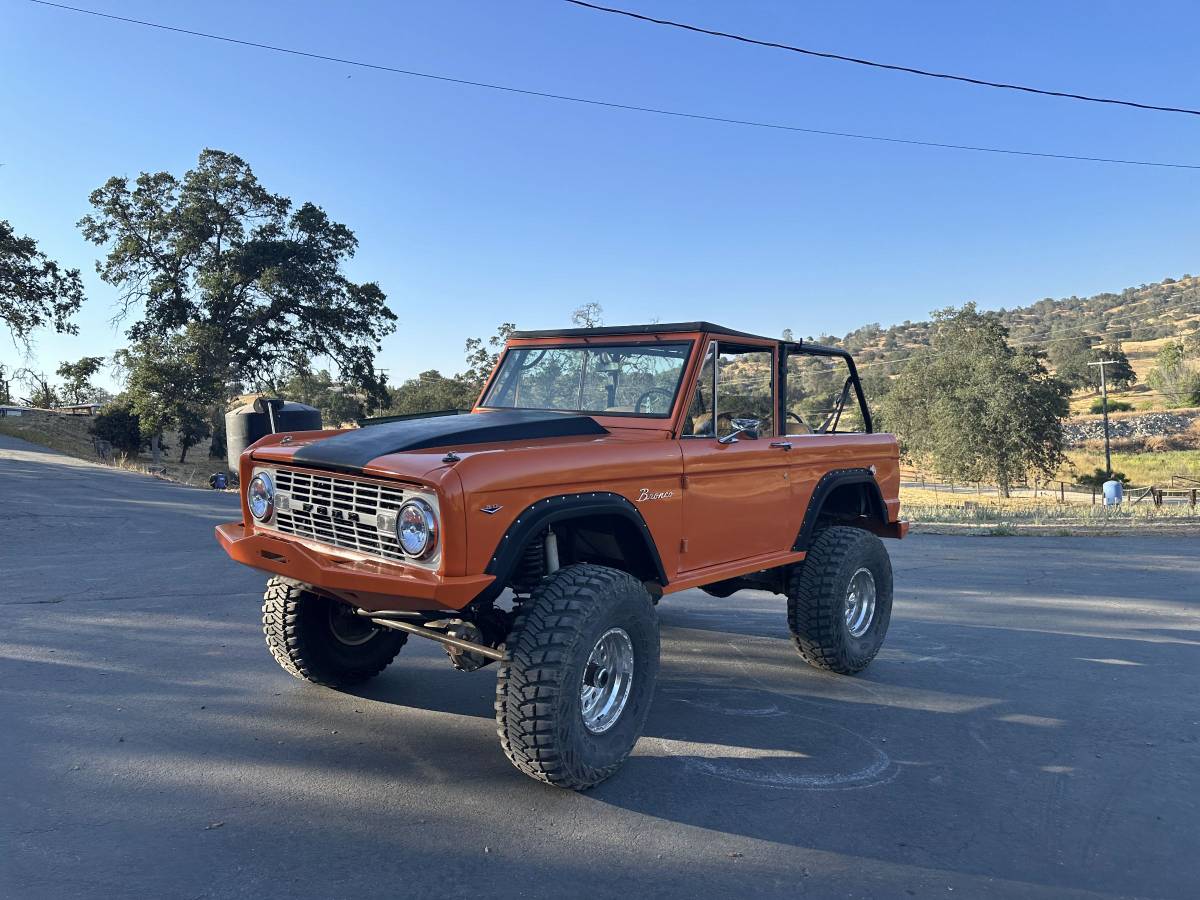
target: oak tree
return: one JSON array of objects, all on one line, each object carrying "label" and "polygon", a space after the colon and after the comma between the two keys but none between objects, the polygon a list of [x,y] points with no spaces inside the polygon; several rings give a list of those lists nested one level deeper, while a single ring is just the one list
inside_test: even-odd
[{"label": "oak tree", "polygon": [[105,359],[101,355],[91,357],[84,357],[74,363],[64,362],[56,369],[56,374],[63,379],[61,395],[68,404],[79,404],[97,401],[101,392],[91,383],[91,379],[100,371]]},{"label": "oak tree", "polygon": [[1006,497],[1013,484],[1031,474],[1051,477],[1064,459],[1062,421],[1068,416],[1069,385],[1049,374],[1040,353],[1027,348],[1015,349],[1008,345],[1008,331],[995,314],[979,313],[973,303],[958,309],[947,309],[934,313],[935,330],[931,347],[910,360],[879,407],[884,426],[898,434],[904,454],[953,480],[995,483]]},{"label": "oak tree", "polygon": [[51,325],[60,333],[77,333],[77,327],[69,321],[71,316],[78,311],[84,299],[84,294],[79,269],[64,269],[37,249],[37,243],[30,237],[17,235],[8,221],[0,220],[0,319],[7,327],[14,340],[27,346],[32,332],[40,327]]},{"label": "oak tree", "polygon": [[211,434],[211,407],[214,399],[224,391],[219,369],[207,355],[207,342],[197,337],[198,327],[194,326],[180,333],[163,336],[148,334],[130,348],[119,350],[113,357],[125,372],[125,398],[132,413],[137,416],[143,436],[150,441],[159,441],[167,429],[178,433],[180,448],[179,462],[184,462],[189,449]]},{"label": "oak tree", "polygon": [[319,410],[325,427],[334,428],[353,422],[364,414],[364,398],[351,385],[337,382],[328,370],[314,371],[307,367],[300,367],[272,391],[280,396],[315,407]]},{"label": "oak tree", "polygon": [[1200,368],[1191,361],[1185,344],[1180,341],[1171,341],[1164,344],[1157,353],[1155,367],[1150,373],[1148,379],[1150,386],[1162,395],[1168,407],[1176,408],[1200,405]]},{"label": "oak tree", "polygon": [[509,322],[505,322],[498,326],[496,333],[486,340],[481,338],[470,338],[465,342],[466,370],[455,377],[473,388],[477,395],[494,368],[509,336],[516,330],[516,324]]},{"label": "oak tree", "polygon": [[598,327],[603,325],[603,308],[601,304],[593,301],[584,304],[574,310],[571,315],[571,321],[575,327],[584,328]]},{"label": "oak tree", "polygon": [[393,330],[396,318],[377,283],[352,281],[342,270],[358,248],[353,232],[310,201],[298,205],[262,186],[247,163],[232,153],[206,148],[195,167],[179,178],[167,172],[143,173],[131,182],[126,177],[113,177],[89,196],[93,211],[79,222],[86,238],[107,251],[96,267],[103,281],[120,289],[118,318],[140,313],[127,333],[135,345],[150,339],[169,341],[190,325],[198,329],[188,340],[205,342],[196,352],[216,370],[216,380],[265,380],[299,361],[330,357],[344,376],[371,389],[379,382],[372,361],[382,338]]}]

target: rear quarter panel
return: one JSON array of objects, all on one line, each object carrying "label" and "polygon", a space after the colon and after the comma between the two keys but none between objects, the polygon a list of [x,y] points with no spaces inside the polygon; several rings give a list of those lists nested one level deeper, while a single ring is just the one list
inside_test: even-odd
[{"label": "rear quarter panel", "polygon": [[793,445],[794,463],[793,490],[799,513],[803,515],[817,483],[826,473],[836,470],[875,467],[875,478],[887,506],[888,520],[895,522],[899,517],[899,460],[898,445],[894,435],[883,433],[865,434],[850,433],[819,435],[792,435],[787,438]]}]

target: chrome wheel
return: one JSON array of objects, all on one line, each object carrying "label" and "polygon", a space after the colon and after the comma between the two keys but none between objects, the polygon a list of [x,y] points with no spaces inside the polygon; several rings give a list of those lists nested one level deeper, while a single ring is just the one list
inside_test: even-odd
[{"label": "chrome wheel", "polygon": [[876,589],[874,577],[868,568],[862,567],[855,572],[850,580],[846,596],[845,613],[845,620],[849,633],[856,638],[862,637],[871,626],[874,616],[876,601]]},{"label": "chrome wheel", "polygon": [[366,643],[378,633],[379,629],[371,624],[369,620],[359,616],[346,604],[341,602],[330,602],[329,607],[329,624],[330,630],[334,637],[339,643],[349,646],[358,646]]},{"label": "chrome wheel", "polygon": [[634,653],[631,638],[622,628],[611,628],[600,637],[593,648],[583,672],[581,691],[581,713],[586,729],[595,734],[603,733],[615,724],[626,705],[632,685],[634,668]]}]

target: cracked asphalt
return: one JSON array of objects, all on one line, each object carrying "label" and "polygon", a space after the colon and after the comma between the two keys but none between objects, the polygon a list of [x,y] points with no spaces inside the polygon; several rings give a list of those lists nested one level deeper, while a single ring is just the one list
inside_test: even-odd
[{"label": "cracked asphalt", "polygon": [[257,615],[263,577],[225,559],[211,527],[236,516],[236,498],[94,466],[0,436],[0,896],[16,898],[433,897],[907,897],[1195,896],[1200,856],[1200,538],[914,537],[890,543],[898,585],[891,630],[881,656],[863,676],[848,679],[807,669],[788,643],[782,598],[747,591],[722,602],[692,590],[663,600],[663,671],[644,739],[618,776],[585,795],[532,783],[509,766],[498,747],[492,717],[493,670],[455,673],[437,645],[412,638],[395,665],[360,692],[338,693],[295,682],[275,665],[263,644]]}]

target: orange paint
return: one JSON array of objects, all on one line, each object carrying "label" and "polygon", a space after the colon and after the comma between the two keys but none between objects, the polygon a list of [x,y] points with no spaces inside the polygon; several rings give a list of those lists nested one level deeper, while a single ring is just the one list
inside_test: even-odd
[{"label": "orange paint", "polygon": [[[693,346],[669,417],[593,414],[609,434],[510,441],[391,453],[372,459],[358,475],[337,477],[413,485],[435,492],[440,512],[440,559],[435,571],[413,564],[370,559],[309,540],[298,540],[256,523],[247,508],[243,489],[243,521],[217,527],[219,543],[234,560],[265,571],[295,578],[365,609],[462,609],[494,580],[485,571],[505,534],[527,508],[550,497],[596,492],[614,493],[628,499],[640,513],[656,545],[667,577],[664,594],[804,559],[804,552],[792,550],[817,481],[832,470],[871,469],[886,506],[886,520],[862,526],[898,538],[907,528],[899,519],[897,441],[888,434],[764,435],[722,445],[715,437],[681,437],[708,342],[723,339],[719,331],[665,331],[636,337],[636,342],[689,341]],[[249,448],[240,459],[241,484],[247,485],[256,467],[288,466],[297,450],[338,431],[270,435]],[[773,351],[777,369],[781,342],[733,334],[725,340]],[[598,346],[633,343],[629,335],[598,334],[570,341]],[[563,338],[512,338],[508,348],[551,346],[565,342]],[[454,450],[459,460],[445,463],[447,450]]]}]

